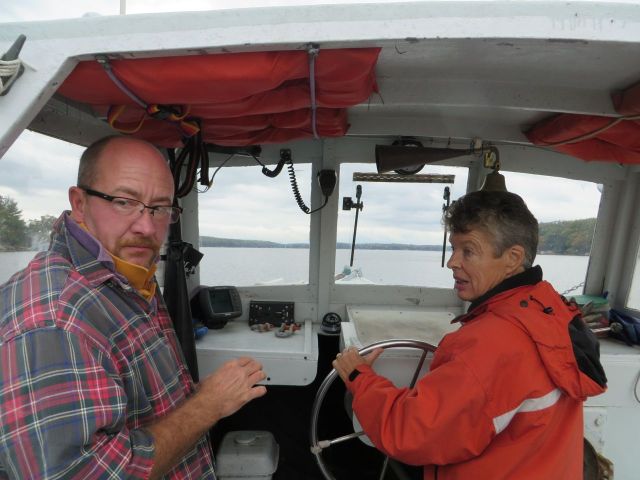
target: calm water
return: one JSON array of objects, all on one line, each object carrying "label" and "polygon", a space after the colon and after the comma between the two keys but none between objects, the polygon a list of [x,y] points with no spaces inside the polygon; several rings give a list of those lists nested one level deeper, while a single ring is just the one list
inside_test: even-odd
[{"label": "calm water", "polygon": [[[201,263],[201,283],[207,285],[239,285],[303,283],[308,282],[308,250],[304,249],[217,248],[202,248],[204,257]],[[354,266],[360,268],[364,277],[378,284],[399,285],[414,285],[449,288],[453,285],[451,270],[440,266],[442,252],[386,250],[362,250],[355,252]],[[535,262],[543,268],[545,279],[551,282],[558,291],[562,292],[584,281],[589,257],[583,256],[538,255]],[[0,283],[5,282],[12,274],[26,265],[36,252],[0,252]],[[336,272],[341,272],[344,266],[349,264],[350,250],[337,250]]]}]

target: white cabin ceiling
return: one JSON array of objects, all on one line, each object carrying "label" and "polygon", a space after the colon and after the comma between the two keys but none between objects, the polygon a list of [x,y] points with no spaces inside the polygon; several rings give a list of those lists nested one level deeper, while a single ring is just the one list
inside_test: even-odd
[{"label": "white cabin ceiling", "polygon": [[[5,24],[0,29],[0,49],[6,49],[20,32],[28,35],[22,57],[30,68],[16,85],[12,94],[0,100],[12,114],[0,119],[1,134],[0,156],[17,134],[4,132],[24,126],[84,145],[104,131],[101,123],[56,100],[44,103],[77,60],[94,58],[96,54],[107,53],[115,58],[304,48],[311,41],[323,48],[378,46],[382,48],[376,70],[381,95],[350,109],[350,137],[392,137],[407,135],[464,141],[475,137],[494,142],[529,144],[522,131],[553,113],[575,113],[611,116],[615,114],[609,95],[640,80],[640,5],[602,2],[466,2],[452,1],[357,5],[308,6],[92,18],[24,24]],[[42,93],[33,103],[34,93],[25,91],[29,82]]]}]

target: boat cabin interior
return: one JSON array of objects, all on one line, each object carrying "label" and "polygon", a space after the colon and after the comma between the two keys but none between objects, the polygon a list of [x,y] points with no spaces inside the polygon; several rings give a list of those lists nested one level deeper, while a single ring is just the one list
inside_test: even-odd
[{"label": "boat cabin interior", "polygon": [[[342,346],[404,340],[387,351],[389,375],[412,374],[423,342],[436,346],[468,305],[457,297],[446,269],[447,235],[441,222],[443,208],[467,191],[505,187],[522,196],[536,214],[535,204],[551,200],[557,207],[594,205],[587,217],[596,218],[588,256],[555,287],[568,295],[599,297],[620,312],[640,316],[640,218],[637,213],[640,191],[640,5],[626,2],[421,1],[401,3],[340,4],[130,15],[0,25],[0,157],[6,155],[25,129],[83,147],[106,135],[120,134],[148,140],[165,152],[175,174],[182,219],[171,232],[159,278],[192,374],[203,377],[231,358],[248,354],[264,363],[269,393],[213,427],[212,435],[216,448],[229,431],[271,431],[280,450],[269,474],[276,480],[382,478],[421,478],[414,468],[398,465],[358,439],[324,442],[354,433],[343,385],[331,377],[331,361]],[[640,424],[640,350],[608,337],[608,323],[600,330],[602,359],[610,383],[607,392],[585,403],[585,435],[596,452],[612,462],[618,480],[637,478],[634,458],[627,451]],[[220,239],[255,223],[265,232],[280,230],[284,255],[267,267],[248,255],[206,262],[212,235]],[[375,243],[376,231],[393,225],[398,236],[379,243],[437,245],[427,264],[419,248],[403,251],[418,273],[413,278],[397,261],[397,249],[381,253],[388,270],[378,273],[359,243]],[[270,209],[272,194],[286,198],[292,208],[286,212]],[[545,274],[575,268],[550,258],[543,267]],[[584,196],[562,186],[564,180],[581,186]],[[408,240],[412,231],[425,231],[421,241]],[[272,223],[260,223],[268,210]],[[376,213],[379,223],[367,224]],[[201,322],[194,332],[193,316]]]}]

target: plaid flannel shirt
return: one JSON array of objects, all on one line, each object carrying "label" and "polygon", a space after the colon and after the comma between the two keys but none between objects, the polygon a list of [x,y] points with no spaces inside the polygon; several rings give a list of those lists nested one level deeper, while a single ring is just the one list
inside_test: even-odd
[{"label": "plaid flannel shirt", "polygon": [[[107,252],[65,213],[57,220],[49,250],[36,255],[29,265],[0,287],[0,478],[102,479],[147,478],[153,465],[154,447],[151,436],[144,427],[176,408],[194,389],[165,306],[159,293],[149,302],[139,295],[115,269]],[[215,479],[209,438],[205,435],[165,477],[172,479]]]}]

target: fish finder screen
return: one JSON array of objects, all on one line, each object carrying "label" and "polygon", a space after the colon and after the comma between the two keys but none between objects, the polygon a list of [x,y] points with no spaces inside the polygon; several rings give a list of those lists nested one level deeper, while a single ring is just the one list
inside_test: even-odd
[{"label": "fish finder screen", "polygon": [[214,287],[201,286],[190,301],[192,316],[208,327],[214,329],[222,328],[228,320],[242,316],[242,305],[239,293],[235,287],[231,286],[212,286]]},{"label": "fish finder screen", "polygon": [[233,312],[235,309],[232,302],[229,290],[225,289],[213,289],[209,291],[211,306],[214,313],[220,313]]}]

